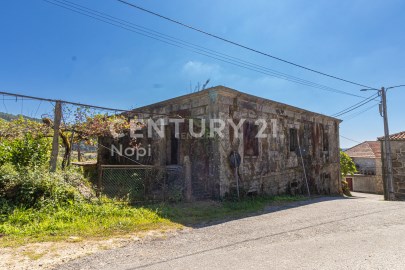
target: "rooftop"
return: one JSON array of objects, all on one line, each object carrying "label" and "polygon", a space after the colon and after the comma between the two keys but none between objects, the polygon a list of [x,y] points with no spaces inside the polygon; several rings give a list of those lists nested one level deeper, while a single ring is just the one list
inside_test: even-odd
[{"label": "rooftop", "polygon": [[341,120],[330,116],[310,111],[300,108],[279,102],[245,93],[225,86],[219,85],[196,92],[176,97],[148,105],[133,109],[132,112],[136,113],[141,111],[150,109],[150,108],[163,106],[174,103],[183,99],[196,99],[200,98],[205,95],[209,94],[213,92],[218,93],[226,93],[240,97],[244,97],[254,101],[258,103],[269,102],[275,105],[279,105],[284,106],[295,112],[304,112],[323,117],[335,120],[341,122]]},{"label": "rooftop", "polygon": [[355,158],[355,157],[360,158],[381,158],[381,146],[379,141],[366,141],[353,147],[345,151],[350,157]]},{"label": "rooftop", "polygon": [[[405,131],[403,131],[398,133],[392,134],[390,135],[389,138],[391,141],[400,141],[405,140]],[[384,140],[384,137],[379,137],[378,140],[380,141]]]}]

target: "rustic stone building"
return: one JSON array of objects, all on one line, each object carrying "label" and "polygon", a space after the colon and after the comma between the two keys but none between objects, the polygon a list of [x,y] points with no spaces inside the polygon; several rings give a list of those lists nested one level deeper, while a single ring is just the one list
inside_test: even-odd
[{"label": "rustic stone building", "polygon": [[[168,123],[164,128],[164,139],[153,132],[153,137],[140,139],[142,145],[150,145],[151,155],[140,159],[140,163],[163,166],[182,166],[186,163],[191,162],[191,191],[194,198],[221,198],[235,194],[238,184],[241,194],[307,194],[306,177],[312,194],[338,194],[340,187],[339,139],[339,126],[340,120],[320,114],[244,93],[222,86],[212,88],[135,109],[126,116],[141,119],[153,119],[172,118],[185,120],[176,132],[175,123]],[[125,137],[118,140],[104,138],[100,141],[105,147],[99,148],[99,164],[132,164],[127,157],[112,156],[107,148],[112,144],[116,145],[120,144],[129,145],[129,140]],[[226,123],[222,138],[217,134],[213,139],[207,135],[213,128],[206,128],[202,137],[198,138],[191,136],[189,119],[194,119],[194,131],[200,133],[204,118],[207,124],[211,119],[221,119]],[[238,124],[240,119],[246,119],[236,134],[228,119]],[[230,166],[232,160],[238,161],[240,155],[240,166],[237,170],[237,179],[234,167]],[[255,137],[259,133],[268,134],[262,138]]]},{"label": "rustic stone building", "polygon": [[[405,131],[394,134],[390,135],[391,153],[393,172],[393,179],[395,198],[401,200],[405,200]],[[377,138],[381,143],[382,155],[382,159],[384,167],[385,168],[384,162],[385,158],[385,154],[384,137]],[[385,181],[384,182],[384,194],[387,199],[387,190]],[[385,170],[383,170],[383,174],[385,179]]]},{"label": "rustic stone building", "polygon": [[347,176],[346,179],[352,191],[371,193],[383,194],[382,166],[381,155],[381,147],[380,142],[376,141],[367,141],[350,148],[345,151],[352,159],[356,165],[357,171],[358,171],[355,175],[351,176]]}]

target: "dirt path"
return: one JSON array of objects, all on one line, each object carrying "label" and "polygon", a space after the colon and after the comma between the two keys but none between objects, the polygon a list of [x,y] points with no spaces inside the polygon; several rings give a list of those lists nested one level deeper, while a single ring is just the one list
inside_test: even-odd
[{"label": "dirt path", "polygon": [[102,240],[82,240],[79,238],[71,237],[68,241],[58,242],[50,242],[36,243],[13,248],[1,248],[0,253],[0,269],[9,270],[26,270],[47,269],[51,269],[56,266],[81,257],[90,255],[97,252],[123,247],[130,244],[138,243],[142,243],[146,241],[151,241],[155,239],[163,239],[178,232],[174,230],[170,231],[152,231]]}]

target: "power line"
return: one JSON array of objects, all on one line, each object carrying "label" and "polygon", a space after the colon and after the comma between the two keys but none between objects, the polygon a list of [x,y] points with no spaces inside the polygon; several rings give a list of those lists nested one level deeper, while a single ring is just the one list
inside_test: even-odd
[{"label": "power line", "polygon": [[342,135],[339,136],[347,140],[358,143],[363,143],[356,140],[351,139]]},{"label": "power line", "polygon": [[337,117],[345,114],[348,113],[353,110],[365,105],[366,104],[370,102],[375,100],[375,96],[376,97],[379,95],[377,94],[373,94],[373,95],[369,97],[364,100],[357,103],[347,108],[336,113],[331,116],[333,117]]},{"label": "power line", "polygon": [[368,107],[365,109],[359,112],[357,112],[348,116],[346,117],[348,118],[344,119],[344,121],[348,121],[368,111],[376,107],[379,104],[373,104],[372,106]]},{"label": "power line", "polygon": [[[273,70],[255,64],[212,50],[181,40],[175,38],[158,32],[117,18],[68,1],[64,1],[52,0],[71,7],[62,6],[56,3],[45,0],[44,1],[81,14],[95,19],[104,22],[147,37],[181,48],[212,58],[244,68],[258,72],[267,75],[273,76],[293,82],[312,87],[324,90],[364,98],[361,96],[347,92],[311,82]],[[201,50],[195,52],[196,48],[185,48],[176,44],[171,43],[173,42],[190,47],[189,45],[203,49],[201,54]],[[93,15],[85,14],[80,11],[88,12]],[[98,14],[102,14],[102,19],[93,16],[101,16]],[[140,31],[145,32],[146,29],[147,34],[137,32]],[[135,27],[137,31],[136,31],[127,27],[133,28]],[[109,18],[114,18],[113,23]],[[154,33],[158,33],[158,39],[156,36]],[[214,52],[214,56],[210,54],[210,52]],[[166,42],[169,37],[170,42]],[[253,66],[255,68],[249,68],[249,66]],[[221,57],[225,59],[219,59],[218,57]],[[73,9],[79,9],[82,11],[75,10]],[[163,41],[161,38],[167,39]],[[234,59],[239,60],[235,62]],[[154,34],[155,36],[149,36]]]},{"label": "power line", "polygon": [[371,87],[345,79],[332,75],[306,67],[302,65],[286,60],[275,56],[241,44],[219,36],[205,31],[200,29],[186,24],[157,13],[126,1],[120,0],[116,0],[129,6],[148,13],[166,20],[179,25],[195,31],[199,32],[203,34],[225,42],[247,50],[269,57],[274,59],[300,68],[309,71],[341,81],[355,85],[371,89],[376,89],[373,87]]},{"label": "power line", "polygon": [[61,0],[43,0],[46,2],[100,21],[123,29],[132,32],[157,40],[170,45],[188,50],[198,54],[202,55],[224,62],[250,70],[263,74],[272,76],[292,82],[303,85],[331,92],[348,95],[361,98],[365,97],[348,92],[330,87],[286,74],[247,61],[225,54],[170,36],[164,34],[151,29],[146,28],[104,13],[74,3],[69,1]]},{"label": "power line", "polygon": [[[349,110],[347,110],[347,111],[336,116],[337,117],[341,116],[342,115],[346,114],[358,108],[363,106],[368,103],[372,101],[375,101],[371,99],[372,100],[369,100],[360,105],[357,106]],[[375,106],[375,105],[376,104],[372,105]]]}]

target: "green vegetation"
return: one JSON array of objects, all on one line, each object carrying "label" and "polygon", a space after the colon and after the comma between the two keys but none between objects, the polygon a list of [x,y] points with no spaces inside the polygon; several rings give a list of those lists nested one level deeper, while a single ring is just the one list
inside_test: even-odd
[{"label": "green vegetation", "polygon": [[10,245],[38,241],[65,239],[72,236],[79,237],[103,237],[115,234],[120,234],[142,230],[170,227],[179,226],[159,216],[157,212],[141,207],[137,208],[105,198],[100,199],[96,197],[89,181],[83,177],[82,173],[71,168],[50,173],[48,169],[50,150],[49,126],[21,118],[10,121],[0,120],[0,245]]},{"label": "green vegetation", "polygon": [[189,226],[238,218],[259,213],[264,210],[267,205],[278,205],[306,199],[302,196],[276,196],[274,197],[263,197],[247,198],[237,202],[225,201],[221,202],[211,201],[204,201],[189,203],[166,204],[164,203],[139,207],[135,207],[122,203],[115,202],[107,199],[97,202],[72,202],[65,205],[54,206],[50,205],[39,208],[31,208],[25,209],[20,207],[16,208],[7,216],[3,216],[0,225],[0,232],[4,237],[0,239],[0,246],[15,245],[30,242],[65,240],[72,236],[81,238],[101,238],[148,230],[164,230],[176,228],[180,228],[184,225]]},{"label": "green vegetation", "polygon": [[350,175],[354,175],[357,171],[356,165],[355,164],[349,155],[342,151],[340,151],[340,159],[341,171],[342,177],[345,177],[350,174]]},{"label": "green vegetation", "polygon": [[348,175],[354,175],[357,171],[356,165],[355,164],[349,155],[342,151],[340,151],[340,160],[341,174],[343,179],[342,182],[342,192],[347,196],[352,196],[349,186],[347,182],[344,178]]},{"label": "green vegetation", "polygon": [[41,120],[36,118],[32,118],[27,116],[20,115],[22,114],[17,115],[1,112],[0,113],[0,119],[3,119],[7,121],[10,121],[18,119],[21,117],[22,117],[29,120],[37,122],[41,122]]},{"label": "green vegetation", "polygon": [[29,133],[22,135],[22,138],[17,138],[13,140],[4,140],[2,143],[0,140],[0,165],[7,163],[11,163],[15,166],[22,168],[41,166],[43,166],[48,160],[50,149],[50,142],[48,138],[39,137],[35,138]]},{"label": "green vegetation", "polygon": [[120,235],[145,230],[175,228],[180,226],[161,217],[156,211],[144,208],[134,208],[129,206],[110,203],[72,203],[71,205],[59,206],[54,207],[49,206],[37,209],[33,209],[15,208],[12,213],[3,217],[0,226],[0,232],[4,237],[0,239],[0,245],[10,245],[30,242],[64,240],[72,236],[77,237],[106,237],[114,235]]},{"label": "green vegetation", "polygon": [[88,181],[79,173],[73,170],[62,172],[50,173],[40,168],[32,168],[28,170],[18,170],[10,164],[0,166],[0,236],[0,245],[16,244],[34,241],[59,240],[68,238],[72,236],[79,237],[104,237],[112,235],[121,234],[143,230],[168,228],[179,226],[161,217],[157,211],[141,207],[136,208],[121,202],[117,202],[107,198],[97,199]]}]

